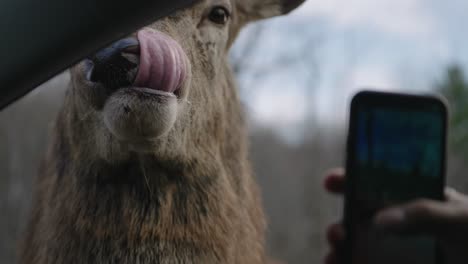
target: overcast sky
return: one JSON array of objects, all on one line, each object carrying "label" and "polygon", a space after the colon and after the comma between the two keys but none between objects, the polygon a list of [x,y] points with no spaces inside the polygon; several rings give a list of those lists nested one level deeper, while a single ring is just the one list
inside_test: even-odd
[{"label": "overcast sky", "polygon": [[[346,118],[347,105],[352,94],[362,87],[373,87],[383,90],[397,90],[417,92],[429,91],[432,85],[441,75],[444,68],[450,63],[456,61],[464,65],[468,65],[468,26],[468,0],[458,0],[310,0],[298,10],[289,16],[264,22],[257,57],[250,62],[256,67],[268,69],[276,62],[275,56],[287,57],[280,61],[286,61],[284,69],[276,70],[265,79],[252,81],[247,78],[240,80],[244,89],[242,93],[255,121],[268,125],[283,126],[295,126],[302,121],[305,115],[312,112],[322,121],[331,122],[343,122]],[[244,40],[250,34],[248,29],[242,35],[237,47],[242,46]],[[292,62],[287,60],[288,56],[296,59]]]}]

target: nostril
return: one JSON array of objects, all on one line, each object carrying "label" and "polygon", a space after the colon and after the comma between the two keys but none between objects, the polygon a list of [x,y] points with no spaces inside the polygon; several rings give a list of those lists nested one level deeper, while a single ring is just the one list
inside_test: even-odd
[{"label": "nostril", "polygon": [[103,62],[110,59],[114,56],[118,55],[123,52],[138,54],[139,52],[139,43],[137,39],[135,38],[128,38],[117,41],[110,46],[101,50],[98,52],[93,56],[93,60],[101,61]]},{"label": "nostril", "polygon": [[138,44],[139,45],[135,45],[129,46],[123,49],[122,52],[125,53],[133,54],[138,55],[140,54],[140,45]]}]

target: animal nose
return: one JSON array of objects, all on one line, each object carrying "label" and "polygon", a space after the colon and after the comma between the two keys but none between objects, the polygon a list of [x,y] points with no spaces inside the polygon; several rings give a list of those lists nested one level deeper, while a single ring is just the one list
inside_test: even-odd
[{"label": "animal nose", "polygon": [[88,58],[92,65],[87,75],[89,81],[101,83],[107,86],[112,86],[109,88],[116,88],[130,85],[134,80],[135,73],[138,67],[139,53],[139,41],[135,38],[126,38],[120,40],[105,48],[99,51],[90,57]]},{"label": "animal nose", "polygon": [[112,45],[97,52],[92,58],[93,61],[104,62],[112,59],[113,57],[118,55],[123,52],[135,53],[139,53],[139,43],[137,39],[135,38],[126,38],[118,41],[112,44]]}]

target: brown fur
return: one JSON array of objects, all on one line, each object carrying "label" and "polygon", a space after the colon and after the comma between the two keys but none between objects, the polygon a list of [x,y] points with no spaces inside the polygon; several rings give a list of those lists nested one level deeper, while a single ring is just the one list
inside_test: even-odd
[{"label": "brown fur", "polygon": [[[261,0],[204,0],[150,26],[177,40],[186,53],[191,65],[191,76],[182,98],[172,106],[159,101],[140,104],[141,94],[119,97],[117,104],[127,105],[126,111],[137,111],[143,120],[158,116],[151,125],[164,127],[168,132],[145,138],[118,139],[104,124],[103,115],[116,115],[114,107],[111,112],[107,103],[103,108],[95,91],[101,87],[92,87],[83,80],[83,64],[77,65],[72,71],[72,80],[52,135],[52,142],[37,182],[34,206],[20,255],[20,264],[69,263],[265,263],[264,238],[265,223],[258,189],[253,179],[247,152],[248,147],[245,126],[235,84],[227,60],[227,51],[241,27],[252,20],[280,14],[298,5],[299,1]],[[213,5],[227,5],[232,11],[231,19],[225,27],[210,24],[202,18]],[[178,117],[174,124],[160,124],[169,110]]]}]

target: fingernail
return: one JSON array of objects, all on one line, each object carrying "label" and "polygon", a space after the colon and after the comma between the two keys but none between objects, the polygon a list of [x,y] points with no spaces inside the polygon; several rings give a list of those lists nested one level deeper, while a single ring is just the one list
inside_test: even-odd
[{"label": "fingernail", "polygon": [[406,216],[404,210],[399,208],[391,208],[393,209],[388,209],[378,214],[377,215],[374,219],[374,225],[378,228],[385,229],[387,228],[401,225],[405,220]]}]

